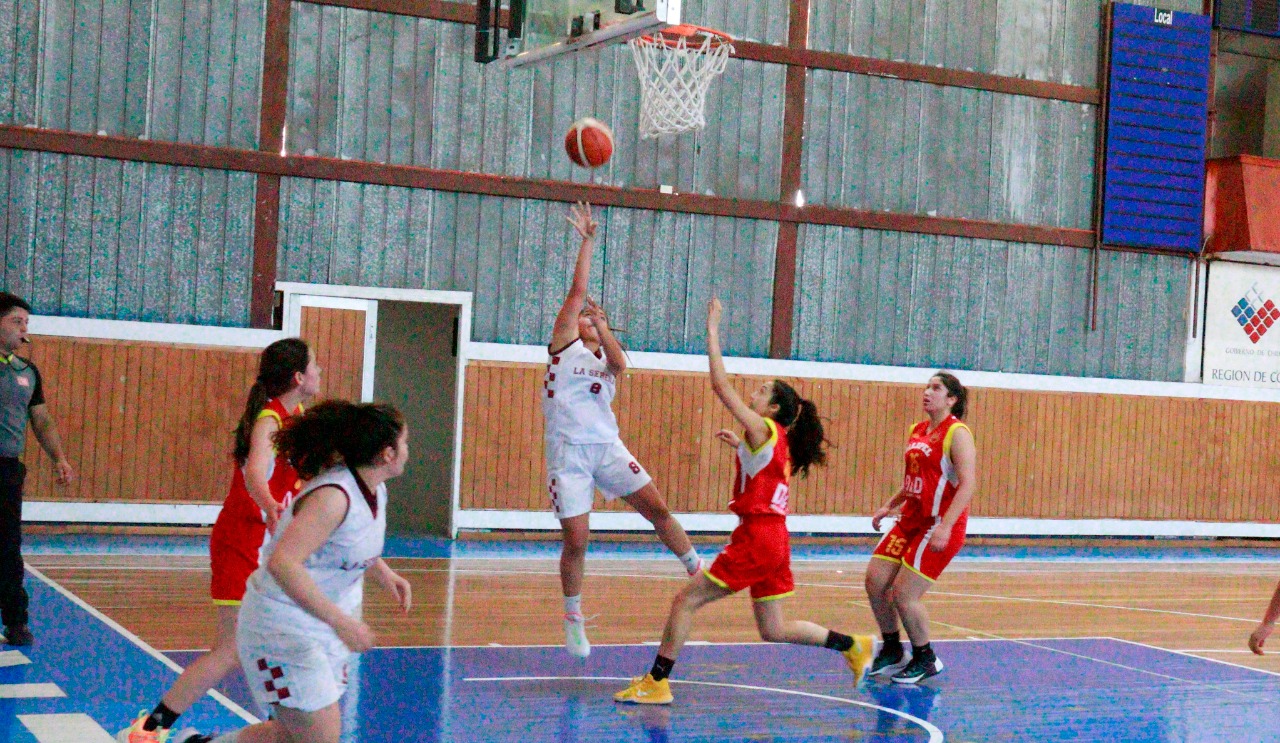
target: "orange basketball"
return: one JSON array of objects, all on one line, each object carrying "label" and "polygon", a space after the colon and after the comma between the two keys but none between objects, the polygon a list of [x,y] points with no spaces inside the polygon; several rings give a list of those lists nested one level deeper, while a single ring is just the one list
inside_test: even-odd
[{"label": "orange basketball", "polygon": [[614,145],[613,134],[609,127],[596,119],[587,117],[578,120],[570,128],[565,137],[565,149],[572,162],[581,167],[598,168],[607,163],[612,156]]}]

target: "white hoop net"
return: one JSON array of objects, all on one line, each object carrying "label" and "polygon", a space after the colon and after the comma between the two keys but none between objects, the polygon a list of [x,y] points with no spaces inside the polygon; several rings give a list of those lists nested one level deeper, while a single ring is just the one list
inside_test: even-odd
[{"label": "white hoop net", "polygon": [[726,35],[685,26],[686,33],[657,33],[632,39],[629,43],[641,82],[641,99],[639,123],[642,138],[654,138],[662,135],[702,129],[705,125],[704,111],[706,94],[712,81],[723,72],[733,51],[732,39]]}]

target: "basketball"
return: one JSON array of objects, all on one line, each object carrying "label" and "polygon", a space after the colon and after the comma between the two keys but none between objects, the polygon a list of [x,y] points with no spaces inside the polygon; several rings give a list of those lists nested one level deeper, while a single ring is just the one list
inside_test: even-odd
[{"label": "basketball", "polygon": [[578,166],[588,168],[598,168],[607,163],[612,156],[614,144],[612,131],[607,125],[593,118],[581,118],[571,126],[565,137],[565,149],[571,161]]}]

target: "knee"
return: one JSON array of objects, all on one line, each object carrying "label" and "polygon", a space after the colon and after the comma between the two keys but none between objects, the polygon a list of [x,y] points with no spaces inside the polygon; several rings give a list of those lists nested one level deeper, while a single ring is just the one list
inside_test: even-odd
[{"label": "knee", "polygon": [[782,626],[775,624],[767,624],[759,626],[760,638],[766,642],[771,642],[778,643],[787,642],[787,636]]},{"label": "knee", "polygon": [[865,589],[868,596],[874,599],[889,599],[891,594],[891,585],[875,576],[867,574],[864,580]]}]

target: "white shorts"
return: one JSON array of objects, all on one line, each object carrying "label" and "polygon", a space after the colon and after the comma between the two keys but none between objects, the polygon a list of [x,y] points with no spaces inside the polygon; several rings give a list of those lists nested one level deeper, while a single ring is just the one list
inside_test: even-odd
[{"label": "white shorts", "polygon": [[592,510],[595,489],[599,489],[608,501],[632,494],[650,483],[652,479],[620,440],[605,444],[574,444],[550,439],[546,445],[547,455],[548,490],[554,515],[560,520],[588,513]]},{"label": "white shorts", "polygon": [[255,631],[242,623],[237,632],[237,647],[246,679],[255,700],[267,710],[276,704],[306,712],[315,712],[334,704],[344,695],[348,682],[348,666],[354,655],[337,637],[305,637],[289,633]]}]

